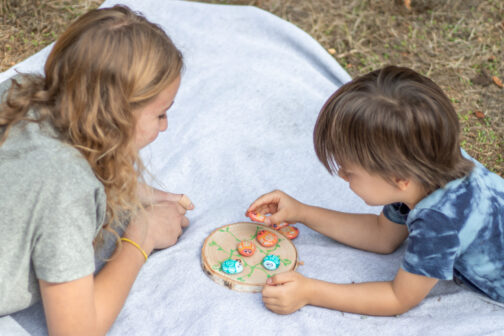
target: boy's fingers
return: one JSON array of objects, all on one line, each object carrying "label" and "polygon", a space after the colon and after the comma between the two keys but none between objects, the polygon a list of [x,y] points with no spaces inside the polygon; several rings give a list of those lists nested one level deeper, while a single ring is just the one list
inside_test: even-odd
[{"label": "boy's fingers", "polygon": [[292,281],[293,276],[293,272],[283,272],[285,273],[280,273],[273,276],[267,279],[266,284],[269,285],[279,285]]},{"label": "boy's fingers", "polygon": [[257,211],[257,209],[261,206],[266,206],[270,203],[274,202],[278,202],[277,198],[275,196],[275,192],[271,192],[261,196],[252,203],[249,207],[246,212],[247,213],[251,211]]},{"label": "boy's fingers", "polygon": [[265,224],[270,225],[274,224],[278,224],[285,221],[283,218],[285,217],[285,210],[281,210],[270,216],[266,217],[265,222]]}]

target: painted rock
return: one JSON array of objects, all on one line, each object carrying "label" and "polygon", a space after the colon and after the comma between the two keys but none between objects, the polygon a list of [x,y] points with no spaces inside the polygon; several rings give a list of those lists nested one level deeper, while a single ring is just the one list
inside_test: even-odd
[{"label": "painted rock", "polygon": [[238,244],[237,249],[240,254],[246,257],[250,257],[251,256],[255,253],[256,247],[254,243],[245,239]]},{"label": "painted rock", "polygon": [[270,247],[274,246],[278,242],[278,238],[277,235],[269,231],[265,230],[260,230],[262,231],[259,231],[256,238],[259,243],[263,246],[266,247]]},{"label": "painted rock", "polygon": [[296,238],[299,234],[299,230],[295,227],[291,226],[287,226],[280,229],[279,228],[279,232],[280,232],[287,237],[287,238],[292,239]]},{"label": "painted rock", "polygon": [[221,263],[222,271],[228,274],[237,274],[242,272],[243,270],[243,265],[241,260],[239,259],[228,259]]},{"label": "painted rock", "polygon": [[266,218],[264,215],[256,212],[248,212],[247,215],[251,220],[258,222],[264,223],[264,222]]},{"label": "painted rock", "polygon": [[262,264],[265,269],[272,271],[277,269],[279,267],[280,263],[280,258],[276,255],[268,255],[263,259]]},{"label": "painted rock", "polygon": [[272,227],[276,230],[280,230],[280,229],[289,225],[290,224],[286,222],[282,222],[277,224],[272,224]]}]

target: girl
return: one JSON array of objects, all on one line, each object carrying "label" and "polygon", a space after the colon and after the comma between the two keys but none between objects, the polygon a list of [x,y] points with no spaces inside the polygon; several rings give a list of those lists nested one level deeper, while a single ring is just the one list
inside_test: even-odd
[{"label": "girl", "polygon": [[[80,17],[57,41],[45,64],[44,75],[22,75],[1,85],[2,103],[0,110],[0,209],[0,222],[0,316],[24,309],[42,299],[50,335],[90,335],[105,334],[117,316],[141,267],[153,249],[163,249],[175,244],[184,227],[189,224],[184,212],[194,207],[190,202],[179,202],[181,196],[154,189],[140,182],[143,168],[138,152],[168,127],[166,112],[172,105],[180,83],[182,56],[162,29],[126,7],[116,6],[112,8],[94,10]],[[121,232],[123,222],[129,222],[119,246],[110,260],[98,274],[94,275],[94,248],[102,243],[104,230]]]}]

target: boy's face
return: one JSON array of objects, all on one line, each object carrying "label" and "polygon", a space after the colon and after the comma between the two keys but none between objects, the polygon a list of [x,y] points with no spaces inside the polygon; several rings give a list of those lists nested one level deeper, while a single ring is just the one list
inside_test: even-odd
[{"label": "boy's face", "polygon": [[172,105],[180,85],[180,76],[178,76],[171,84],[157,95],[154,100],[136,111],[138,114],[135,132],[135,144],[138,150],[146,146],[155,140],[160,132],[166,131],[168,124],[166,112]]},{"label": "boy's face", "polygon": [[393,185],[377,174],[370,174],[360,166],[350,164],[350,165],[341,166],[337,174],[343,179],[349,183],[350,189],[362,199],[370,206],[379,206],[401,201],[401,191],[399,187]]}]

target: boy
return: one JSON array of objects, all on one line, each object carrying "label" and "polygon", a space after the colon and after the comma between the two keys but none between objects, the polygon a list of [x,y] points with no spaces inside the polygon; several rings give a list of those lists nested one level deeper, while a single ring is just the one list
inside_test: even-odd
[{"label": "boy", "polygon": [[394,315],[403,313],[420,303],[440,279],[461,281],[470,287],[496,301],[504,302],[504,180],[467,156],[459,147],[459,127],[457,115],[450,101],[439,87],[429,79],[407,68],[388,66],[355,79],[343,86],[333,94],[322,108],[314,129],[315,150],[319,159],[331,174],[335,172],[349,183],[350,188],[369,205],[385,205],[380,215],[343,213],[302,204],[279,190],[259,197],[247,210],[272,215],[266,218],[266,224],[285,222],[300,222],[325,235],[349,246],[378,253],[391,253],[408,238],[408,244],[401,267],[392,281],[354,284],[336,284],[307,278],[296,272],[283,273],[270,278],[263,290],[263,301],[268,309],[281,314],[289,314],[308,304],[361,314],[378,315]]}]

